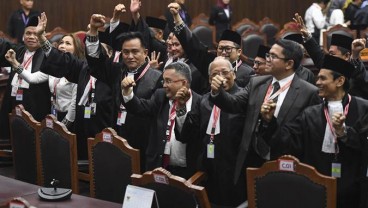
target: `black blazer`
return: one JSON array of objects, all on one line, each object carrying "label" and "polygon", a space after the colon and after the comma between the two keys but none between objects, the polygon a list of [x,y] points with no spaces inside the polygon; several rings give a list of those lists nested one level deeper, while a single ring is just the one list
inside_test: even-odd
[{"label": "black blazer", "polygon": [[[146,153],[146,162],[147,170],[152,170],[158,167],[162,167],[162,159],[166,142],[166,137],[165,133],[166,131],[169,114],[169,100],[166,96],[165,90],[161,88],[154,93],[150,99],[141,99],[136,96],[134,96],[132,100],[124,104],[127,109],[128,113],[132,113],[138,116],[146,117],[150,117],[154,118],[152,123],[151,128],[148,145]],[[199,140],[187,144],[186,150],[186,154],[187,168],[191,169],[193,175],[197,168],[197,163],[201,141]],[[192,110],[198,108],[201,96],[196,93],[192,91]]]},{"label": "black blazer", "polygon": [[[238,179],[241,171],[245,171],[243,167],[247,159],[247,166],[251,165],[260,166],[265,161],[257,155],[253,154],[252,158],[247,158],[249,152],[254,152],[251,145],[250,145],[255,136],[254,132],[260,115],[260,109],[268,88],[272,81],[272,76],[259,76],[251,79],[248,86],[243,90],[235,95],[231,95],[222,89],[216,97],[210,97],[214,104],[221,108],[223,111],[231,113],[238,113],[240,112],[246,115],[243,131],[243,134],[236,163],[234,181],[236,182]],[[280,109],[277,119],[278,124],[281,126],[297,117],[301,111],[308,106],[320,103],[321,101],[318,95],[316,87],[300,79],[295,75]],[[268,139],[271,147],[271,156],[280,154],[283,150],[273,148],[272,144],[273,138]],[[272,135],[276,136],[277,134]]]}]

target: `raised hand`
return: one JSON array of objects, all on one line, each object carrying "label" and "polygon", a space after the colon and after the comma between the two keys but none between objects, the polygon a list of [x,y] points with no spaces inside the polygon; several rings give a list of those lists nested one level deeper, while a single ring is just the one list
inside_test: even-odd
[{"label": "raised hand", "polygon": [[366,39],[364,38],[360,38],[362,39],[355,39],[352,43],[352,58],[355,59],[359,58],[360,52],[364,49],[366,44]]},{"label": "raised hand", "polygon": [[295,17],[293,18],[294,22],[296,22],[301,33],[303,37],[307,37],[311,34],[308,31],[306,26],[305,25],[303,18],[297,13],[295,13]]},{"label": "raised hand", "polygon": [[122,90],[122,94],[123,96],[127,96],[131,94],[133,90],[133,87],[137,85],[136,84],[133,78],[128,76],[124,78],[121,83]]},{"label": "raised hand", "polygon": [[42,36],[45,32],[45,31],[47,24],[47,17],[44,11],[38,18],[38,24],[36,28],[36,33],[38,37]]},{"label": "raised hand", "polygon": [[16,59],[16,53],[13,49],[9,49],[5,55],[5,59],[14,67],[12,68],[17,68],[19,66],[19,62]]},{"label": "raised hand", "polygon": [[191,95],[191,94],[188,88],[184,86],[178,90],[175,96],[175,101],[176,99],[178,109],[183,108],[186,104],[186,102],[190,99]]},{"label": "raised hand", "polygon": [[163,63],[164,62],[159,62],[160,54],[160,52],[157,53],[157,57],[156,55],[156,51],[153,51],[151,54],[151,58],[149,58],[149,63],[152,68],[158,69]]},{"label": "raised hand", "polygon": [[97,35],[97,32],[98,28],[103,27],[105,23],[105,16],[100,14],[93,14],[90,19],[90,25],[89,23],[90,29],[87,33],[89,35]]},{"label": "raised hand", "polygon": [[141,7],[141,0],[131,0],[130,9],[131,13],[135,13],[139,12],[139,11]]},{"label": "raised hand", "polygon": [[174,16],[179,14],[179,11],[181,7],[180,6],[178,3],[171,3],[168,5],[168,9],[169,8],[172,15]]},{"label": "raised hand", "polygon": [[261,114],[262,119],[267,122],[270,122],[272,119],[273,118],[276,107],[276,103],[271,100],[269,101],[268,101],[262,104],[260,112]]},{"label": "raised hand", "polygon": [[123,4],[119,4],[117,5],[116,5],[113,12],[113,16],[111,20],[113,22],[119,21],[120,19],[121,14],[125,13],[126,11],[125,5]]}]

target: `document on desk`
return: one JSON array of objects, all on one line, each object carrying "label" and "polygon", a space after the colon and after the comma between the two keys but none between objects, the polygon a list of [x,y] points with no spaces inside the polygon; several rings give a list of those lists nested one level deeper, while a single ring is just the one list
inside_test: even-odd
[{"label": "document on desk", "polygon": [[156,194],[154,190],[149,189],[131,185],[127,185],[123,204],[122,208],[148,208],[155,207],[159,208]]}]

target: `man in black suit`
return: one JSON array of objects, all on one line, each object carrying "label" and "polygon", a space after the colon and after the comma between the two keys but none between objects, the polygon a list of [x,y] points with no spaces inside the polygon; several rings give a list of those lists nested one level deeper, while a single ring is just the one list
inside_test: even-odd
[{"label": "man in black suit", "polygon": [[[7,89],[1,109],[0,114],[0,123],[1,129],[0,134],[0,138],[9,138],[9,119],[8,115],[15,106],[21,103],[29,113],[38,121],[42,121],[46,115],[50,113],[51,106],[50,99],[51,96],[48,83],[30,84],[18,76],[18,73],[24,70],[28,70],[33,73],[40,71],[40,67],[44,59],[44,54],[40,47],[40,44],[36,34],[36,27],[38,24],[38,17],[35,16],[30,18],[24,32],[23,38],[24,40],[24,44],[15,45],[1,38],[0,39],[0,67],[8,66],[12,66],[13,68],[8,80]],[[13,49],[16,54],[17,62],[11,63],[6,60],[5,55],[9,49]]]},{"label": "man in black suit", "polygon": [[[201,157],[202,166],[208,177],[204,184],[213,207],[222,206],[237,206],[246,200],[246,186],[244,172],[238,182],[234,185],[232,177],[234,174],[235,165],[238,152],[238,148],[241,142],[245,116],[242,113],[234,114],[223,112],[209,100],[210,92],[202,96],[199,108],[188,113],[182,132],[181,137],[182,141],[200,140],[203,153]],[[211,83],[211,78],[220,75],[227,80],[224,86],[225,91],[233,95],[243,90],[235,82],[235,75],[234,70],[230,62],[222,57],[218,57],[209,65],[209,74],[210,78],[209,82]]]},{"label": "man in black suit", "polygon": [[201,96],[190,90],[191,76],[191,72],[189,66],[182,62],[175,62],[165,67],[163,75],[163,89],[159,89],[152,95],[150,99],[142,99],[134,95],[132,87],[136,85],[135,80],[128,76],[121,82],[124,105],[129,113],[133,113],[136,117],[148,117],[152,118],[150,133],[146,155],[146,170],[152,170],[158,167],[163,167],[170,171],[172,174],[187,178],[191,177],[197,169],[197,164],[200,147],[200,140],[186,143],[180,142],[178,138],[180,134],[187,112],[193,110],[198,107]]},{"label": "man in black suit", "polygon": [[[271,76],[258,76],[251,79],[247,87],[239,93],[232,95],[224,91],[223,86],[225,81],[221,76],[217,76],[212,79],[211,88],[212,95],[210,98],[217,107],[221,108],[224,112],[237,113],[243,113],[246,117],[243,130],[243,134],[236,163],[234,182],[238,180],[240,173],[245,170],[245,167],[257,167],[263,164],[267,160],[277,158],[285,151],[273,144],[273,140],[277,137],[277,133],[273,135],[261,135],[263,127],[268,124],[260,118],[260,111],[262,103],[267,102],[272,102],[276,107],[275,116],[277,119],[277,123],[281,126],[287,122],[292,120],[306,107],[321,102],[318,96],[316,87],[295,76],[295,71],[299,66],[303,55],[301,47],[297,43],[287,40],[280,40],[274,44],[266,56],[267,66],[266,70]],[[267,139],[268,145],[262,137],[272,137]]]},{"label": "man in black suit", "polygon": [[[326,55],[323,62],[316,84],[319,90],[319,95],[324,98],[324,102],[318,105],[310,106],[303,110],[298,118],[291,122],[285,124],[280,132],[279,143],[284,146],[288,154],[292,154],[298,157],[301,162],[311,165],[321,174],[328,175],[336,178],[337,182],[337,208],[354,207],[366,207],[367,193],[367,135],[359,128],[352,129],[352,127],[356,127],[363,117],[368,114],[368,101],[348,94],[349,84],[348,80],[351,76],[353,71],[353,66],[348,62],[334,56]],[[264,103],[261,110],[262,117],[269,122],[267,129],[271,135],[278,125],[273,115],[273,109],[268,103]]]}]

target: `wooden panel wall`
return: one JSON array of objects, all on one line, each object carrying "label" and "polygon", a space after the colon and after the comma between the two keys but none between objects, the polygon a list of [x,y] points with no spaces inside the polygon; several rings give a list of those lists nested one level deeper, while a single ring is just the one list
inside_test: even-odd
[{"label": "wooden panel wall", "polygon": [[[130,0],[35,0],[35,8],[40,11],[45,11],[48,16],[48,28],[52,29],[58,25],[69,31],[73,31],[84,30],[89,21],[89,17],[94,13],[101,13],[111,17],[114,6],[119,3],[124,3],[129,9]],[[257,22],[266,16],[281,24],[283,24],[291,20],[295,12],[303,13],[314,0],[231,0],[234,15],[233,24],[245,17]],[[142,0],[143,7],[141,11],[142,15],[159,16],[163,14],[167,6],[171,0]],[[7,19],[13,11],[19,8],[19,0],[0,0],[0,30],[6,31]],[[186,6],[188,7],[190,15],[193,17],[201,13],[209,13],[211,7],[215,2],[215,0],[186,0]],[[130,16],[128,13],[123,16],[123,21],[130,22]]]}]

